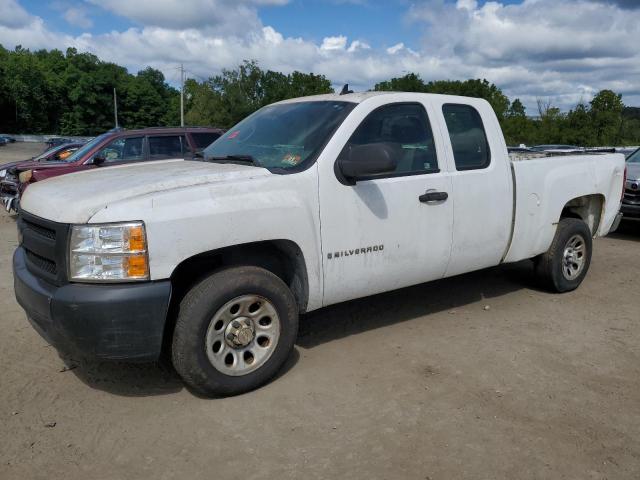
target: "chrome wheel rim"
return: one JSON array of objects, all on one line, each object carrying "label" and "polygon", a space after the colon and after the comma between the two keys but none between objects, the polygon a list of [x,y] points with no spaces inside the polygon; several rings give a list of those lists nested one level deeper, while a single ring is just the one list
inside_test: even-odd
[{"label": "chrome wheel rim", "polygon": [[585,266],[586,254],[586,245],[585,241],[581,235],[575,235],[570,238],[566,244],[563,252],[562,269],[563,276],[568,280],[575,280],[582,272]]},{"label": "chrome wheel rim", "polygon": [[260,368],[272,355],[278,343],[281,326],[279,317],[273,304],[265,298],[258,295],[242,295],[227,302],[217,311],[211,320],[206,333],[205,346],[207,356],[211,364],[220,372],[232,376],[238,376],[245,375]]}]

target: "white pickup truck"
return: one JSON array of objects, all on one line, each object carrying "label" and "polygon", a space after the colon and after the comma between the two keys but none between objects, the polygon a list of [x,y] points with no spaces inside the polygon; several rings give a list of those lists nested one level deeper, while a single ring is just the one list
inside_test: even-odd
[{"label": "white pickup truck", "polygon": [[56,348],[104,359],[154,360],[167,351],[179,375],[194,389],[207,395],[231,395],[251,390],[267,382],[279,370],[295,344],[299,314],[340,302],[523,259],[533,259],[540,278],[551,291],[563,292],[575,289],[585,277],[591,260],[592,239],[615,229],[624,185],[625,165],[622,154],[582,155],[511,161],[496,116],[487,102],[475,98],[409,93],[372,93],[327,95],[288,100],[265,107],[246,118],[205,150],[205,161],[170,160],[75,173],[36,183],[23,195],[18,223],[20,239],[14,258],[15,294],[33,324]]}]

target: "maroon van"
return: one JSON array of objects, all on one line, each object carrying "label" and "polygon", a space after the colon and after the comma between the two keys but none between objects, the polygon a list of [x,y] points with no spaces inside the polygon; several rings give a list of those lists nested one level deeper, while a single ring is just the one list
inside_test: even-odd
[{"label": "maroon van", "polygon": [[8,211],[17,210],[18,200],[29,184],[56,176],[98,167],[104,168],[125,163],[150,161],[177,158],[191,159],[197,157],[200,152],[223,134],[224,130],[216,128],[198,127],[160,127],[133,130],[117,129],[111,130],[95,138],[81,147],[64,161],[47,164],[21,164],[7,170],[4,182],[6,188],[12,181],[14,189],[3,188],[0,199]]}]

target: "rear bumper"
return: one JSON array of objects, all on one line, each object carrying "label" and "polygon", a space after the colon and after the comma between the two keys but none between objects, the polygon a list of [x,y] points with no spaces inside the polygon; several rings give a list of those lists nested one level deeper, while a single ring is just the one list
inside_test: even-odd
[{"label": "rear bumper", "polygon": [[156,361],[160,355],[171,291],[170,281],[108,285],[69,284],[56,286],[35,276],[27,269],[24,250],[19,246],[14,255],[13,262],[15,295],[35,329],[50,343],[60,351],[85,357],[109,360]]}]

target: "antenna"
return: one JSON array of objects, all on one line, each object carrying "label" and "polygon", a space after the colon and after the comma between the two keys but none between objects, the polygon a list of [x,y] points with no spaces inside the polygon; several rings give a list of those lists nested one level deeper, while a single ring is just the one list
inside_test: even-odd
[{"label": "antenna", "polygon": [[349,85],[347,84],[345,84],[342,89],[340,93],[340,95],[344,95],[354,93],[353,90],[349,90]]},{"label": "antenna", "polygon": [[116,89],[114,86],[113,92],[114,108],[115,128],[117,128],[119,127],[118,122],[118,117],[117,102],[117,98]]},{"label": "antenna", "polygon": [[181,81],[180,102],[181,126],[182,127],[184,127],[184,68],[183,64],[180,65],[181,77]]}]

